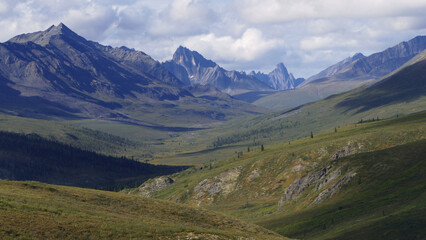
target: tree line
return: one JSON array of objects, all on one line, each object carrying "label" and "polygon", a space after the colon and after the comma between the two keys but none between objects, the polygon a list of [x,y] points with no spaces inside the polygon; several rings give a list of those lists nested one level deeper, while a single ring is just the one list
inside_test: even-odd
[{"label": "tree line", "polygon": [[85,150],[55,141],[43,138],[36,134],[22,134],[0,131],[0,179],[19,180],[31,180],[44,182],[54,184],[65,185],[113,190],[117,190],[129,186],[133,186],[153,177],[171,174],[186,169],[186,166],[177,166],[155,165],[140,162],[124,157],[117,157],[102,155],[91,151]]}]

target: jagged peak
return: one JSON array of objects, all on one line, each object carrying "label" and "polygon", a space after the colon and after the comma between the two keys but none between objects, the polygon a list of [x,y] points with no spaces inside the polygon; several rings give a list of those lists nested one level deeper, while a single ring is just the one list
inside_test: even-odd
[{"label": "jagged peak", "polygon": [[60,35],[64,35],[75,38],[78,37],[78,38],[82,38],[77,34],[70,29],[64,24],[61,21],[61,23],[57,25],[58,26],[53,25],[46,29],[47,30],[31,33],[23,34],[16,36],[9,40],[11,42],[21,43],[32,42],[36,43],[40,45],[45,45],[49,43],[50,39],[54,36]]},{"label": "jagged peak", "polygon": [[352,57],[353,60],[360,59],[360,58],[364,58],[366,56],[361,53],[355,53]]},{"label": "jagged peak", "polygon": [[281,62],[277,64],[276,67],[271,73],[275,72],[279,72],[285,74],[283,75],[288,75],[288,71],[284,64],[284,63]]},{"label": "jagged peak", "polygon": [[276,67],[276,68],[281,69],[286,69],[285,65],[283,65],[285,64],[281,62],[277,64]]},{"label": "jagged peak", "polygon": [[217,64],[214,62],[205,58],[199,53],[197,51],[193,51],[185,47],[181,46],[179,46],[173,55],[173,57],[172,61],[181,65],[189,65],[187,64],[194,65],[199,65],[203,67],[215,67]]}]

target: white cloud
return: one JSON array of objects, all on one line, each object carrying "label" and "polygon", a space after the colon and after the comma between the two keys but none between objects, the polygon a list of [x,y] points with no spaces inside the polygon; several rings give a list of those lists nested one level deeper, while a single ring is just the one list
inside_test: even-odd
[{"label": "white cloud", "polygon": [[340,18],[355,18],[401,16],[408,14],[424,15],[426,9],[426,2],[423,0],[412,0],[408,1],[402,0],[317,0],[300,0],[296,1],[292,0],[237,0],[239,6],[239,10],[242,16],[248,21],[256,23],[260,23],[283,22],[304,19],[317,19]]},{"label": "white cloud", "polygon": [[214,22],[216,17],[214,11],[210,9],[205,2],[194,0],[174,0],[169,6],[158,13],[152,20],[152,24],[148,31],[154,35],[179,35],[198,34],[207,30],[212,22]]},{"label": "white cloud", "polygon": [[202,52],[214,59],[225,61],[252,61],[262,57],[265,54],[283,44],[282,40],[272,39],[267,39],[263,36],[262,32],[257,29],[249,28],[244,32],[240,38],[234,38],[230,36],[217,36],[213,33],[191,37],[185,43],[185,45],[192,49]]}]

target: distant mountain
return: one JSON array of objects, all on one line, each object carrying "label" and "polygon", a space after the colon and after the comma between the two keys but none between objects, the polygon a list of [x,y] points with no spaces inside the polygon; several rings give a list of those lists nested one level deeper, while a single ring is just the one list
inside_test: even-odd
[{"label": "distant mountain", "polygon": [[407,103],[422,97],[426,97],[426,50],[425,50],[419,54],[401,67],[384,78],[380,81],[361,91],[353,93],[343,101],[336,105],[337,107],[353,109],[358,109],[358,112],[363,112],[375,108],[386,105],[398,103]]},{"label": "distant mountain", "polygon": [[313,76],[309,77],[305,83],[313,81],[317,79],[319,79],[329,77],[334,75],[351,64],[357,60],[366,57],[361,53],[356,53],[354,56],[350,57],[347,58],[341,61],[336,64],[329,67],[317,74]]},{"label": "distant mountain", "polygon": [[350,58],[348,58],[309,78],[306,82],[310,82],[319,79],[322,81],[333,79],[344,80],[371,79],[377,79],[395,70],[419,53],[426,49],[426,36],[418,36],[406,42],[402,42],[381,52],[375,53],[367,57],[359,53]]},{"label": "distant mountain", "polygon": [[268,74],[260,73],[262,72],[257,72],[257,73],[253,71],[248,75],[256,76],[255,77],[264,82],[269,86],[277,90],[286,90],[293,89],[300,85],[304,80],[303,78],[297,78],[297,79],[292,75],[294,74],[289,73],[287,69],[283,63],[279,63],[273,71]]},{"label": "distant mountain", "polygon": [[[52,26],[44,31],[19,35],[0,45],[0,111],[12,114],[33,117],[85,117],[127,119],[134,115],[136,109],[141,112],[150,113],[152,108],[159,110],[157,106],[162,106],[162,101],[176,101],[187,97],[187,101],[180,101],[178,105],[194,104],[203,106],[197,107],[197,113],[206,117],[205,112],[222,111],[219,105],[212,103],[206,103],[206,99],[200,101],[184,88],[185,84],[176,77],[160,63],[141,51],[136,51],[125,47],[115,48],[87,40],[77,34],[61,23],[57,26]],[[237,104],[240,112],[256,112],[255,108],[227,99],[227,105]]]},{"label": "distant mountain", "polygon": [[361,54],[356,54],[352,57],[346,59],[307,79],[305,83],[300,87],[294,91],[281,92],[263,97],[254,102],[256,105],[273,109],[282,109],[294,107],[308,102],[312,102],[326,97],[335,94],[350,90],[366,84],[371,84],[400,67],[421,52],[426,49],[426,36],[418,36],[408,41],[400,43],[395,46],[369,56],[365,56]]},{"label": "distant mountain", "polygon": [[210,60],[205,59],[202,55],[195,51],[192,51],[184,47],[180,46],[174,53],[172,60],[164,62],[163,65],[166,68],[187,85],[211,85],[222,91],[232,95],[244,92],[258,90],[272,90],[272,88],[262,81],[255,77],[242,72],[234,71],[227,71],[214,62]]}]

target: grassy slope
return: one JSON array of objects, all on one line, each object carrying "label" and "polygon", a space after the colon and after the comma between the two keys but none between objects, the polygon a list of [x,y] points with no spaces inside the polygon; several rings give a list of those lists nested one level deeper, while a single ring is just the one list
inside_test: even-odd
[{"label": "grassy slope", "polygon": [[119,137],[115,135],[107,134],[104,132],[73,126],[61,121],[34,119],[20,117],[0,114],[0,130],[3,131],[14,132],[27,134],[34,133],[48,139],[53,140],[72,145],[72,146],[87,150],[94,151],[105,154],[120,155],[125,155],[124,148],[133,149],[143,147],[143,145],[139,142],[131,141],[127,138]]},{"label": "grassy slope", "polygon": [[[352,168],[357,167],[359,168],[356,180],[347,185],[340,194],[326,204],[303,207],[297,211],[288,210],[283,214],[278,214],[255,221],[259,224],[286,236],[311,239],[420,239],[426,235],[426,161],[426,140],[416,142],[380,151],[354,155],[333,164],[340,165],[348,164]],[[307,197],[298,201],[306,201]]]},{"label": "grassy slope", "polygon": [[0,233],[0,238],[5,239],[201,239],[236,239],[240,237],[254,239],[283,239],[281,236],[255,225],[245,223],[235,219],[201,209],[165,201],[144,198],[117,193],[44,184],[32,182],[18,182],[0,181]]},{"label": "grassy slope", "polygon": [[[212,167],[194,168],[172,176],[176,180],[174,186],[157,194],[157,198],[174,200],[178,199],[182,202],[196,205],[200,204],[209,209],[219,210],[234,216],[259,223],[287,236],[298,237],[320,238],[345,236],[358,227],[364,230],[375,231],[379,229],[390,230],[387,220],[393,226],[399,222],[406,222],[412,218],[414,224],[421,224],[425,216],[414,214],[424,209],[425,197],[424,173],[425,145],[426,131],[425,127],[426,112],[409,116],[375,122],[352,125],[339,128],[337,134],[334,131],[317,135],[313,139],[306,138],[273,146],[267,146],[264,152],[257,151],[245,152],[243,157],[226,159],[212,164]],[[339,194],[331,200],[317,206],[309,205],[320,192],[309,189],[302,198],[294,202],[287,202],[282,206],[283,210],[279,211],[277,203],[289,185],[295,180],[332,163],[330,156],[349,144],[357,146],[356,155],[336,161],[332,164],[343,169],[342,175],[349,170],[355,170],[362,180],[362,185],[349,185]],[[234,167],[242,168],[234,191],[227,195],[207,196],[196,200],[194,189],[203,179],[211,179]],[[359,226],[352,228],[352,217],[363,220]],[[339,205],[351,209],[340,217]],[[255,169],[261,177],[248,180]],[[376,191],[385,197],[374,202]],[[414,233],[419,235],[419,228],[414,225]],[[384,210],[387,217],[376,215]],[[370,209],[381,209],[369,215]],[[303,170],[297,170],[297,166],[303,166]],[[400,169],[404,169],[400,174],[396,174]],[[357,194],[361,189],[365,194]],[[381,224],[376,229],[374,223]],[[327,230],[322,230],[325,223]],[[351,193],[345,197],[346,191]],[[404,234],[401,228],[399,234]]]},{"label": "grassy slope", "polygon": [[370,83],[372,81],[331,81],[327,82],[311,83],[301,87],[294,90],[287,91],[283,91],[270,95],[265,96],[252,103],[258,106],[268,108],[277,111],[292,108],[297,106],[311,102],[317,101],[321,99],[325,98],[331,95],[341,93]]}]

